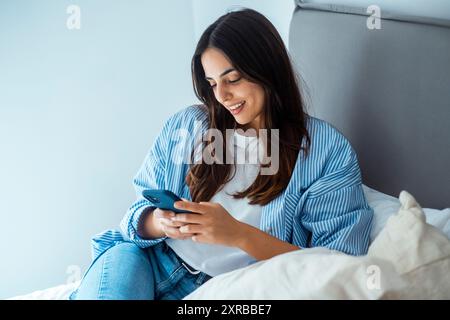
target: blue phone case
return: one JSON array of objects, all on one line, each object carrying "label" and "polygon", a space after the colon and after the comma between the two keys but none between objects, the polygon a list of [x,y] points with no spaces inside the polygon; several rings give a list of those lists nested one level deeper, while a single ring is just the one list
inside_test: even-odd
[{"label": "blue phone case", "polygon": [[181,210],[174,208],[174,202],[183,200],[172,192],[168,190],[144,190],[141,194],[148,200],[156,207],[164,210],[168,210],[172,211],[176,213],[191,213],[193,212]]}]

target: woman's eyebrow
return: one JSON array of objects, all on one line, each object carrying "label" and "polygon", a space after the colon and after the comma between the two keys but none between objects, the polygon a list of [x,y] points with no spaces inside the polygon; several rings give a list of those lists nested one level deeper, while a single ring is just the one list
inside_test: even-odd
[{"label": "woman's eyebrow", "polygon": [[[220,78],[233,71],[237,71],[233,68],[230,68],[226,70],[218,77]],[[206,80],[214,80],[213,78],[209,77],[205,77]]]}]

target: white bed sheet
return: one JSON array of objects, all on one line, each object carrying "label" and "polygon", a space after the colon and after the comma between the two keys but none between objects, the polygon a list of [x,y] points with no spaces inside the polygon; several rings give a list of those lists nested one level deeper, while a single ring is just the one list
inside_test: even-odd
[{"label": "white bed sheet", "polygon": [[70,295],[79,285],[80,281],[62,285],[50,288],[43,290],[36,291],[26,295],[18,296],[8,299],[9,300],[68,300]]},{"label": "white bed sheet", "polygon": [[[370,188],[364,185],[363,187],[365,195],[369,204],[374,210],[374,222],[370,237],[372,242],[384,227],[389,217],[397,213],[401,205],[399,199]],[[74,289],[78,286],[79,282],[76,282],[43,290],[36,291],[29,294],[10,298],[12,300],[66,300]],[[450,207],[443,210],[438,210],[430,208],[424,208],[423,210],[425,214],[427,223],[432,225],[445,233],[450,240]]]}]

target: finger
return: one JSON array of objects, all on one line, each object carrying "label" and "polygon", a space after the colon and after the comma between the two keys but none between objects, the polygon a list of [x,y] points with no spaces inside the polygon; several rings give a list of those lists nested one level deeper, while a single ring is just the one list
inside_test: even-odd
[{"label": "finger", "polygon": [[175,213],[173,211],[157,209],[154,212],[156,217],[158,218],[162,218],[169,219],[172,217],[175,217]]},{"label": "finger", "polygon": [[176,201],[175,203],[174,201],[174,206],[176,209],[185,210],[193,212],[202,214],[206,213],[205,209],[206,209],[205,205],[193,202],[187,201]]},{"label": "finger", "polygon": [[170,220],[171,219],[160,218],[160,223],[163,225],[170,227],[178,227],[176,228],[186,225],[186,223],[174,221]]},{"label": "finger", "polygon": [[179,232],[182,234],[192,234],[201,233],[203,228],[203,226],[194,224],[190,224],[183,226],[179,228]]},{"label": "finger", "polygon": [[181,233],[179,230],[179,228],[175,228],[164,226],[163,225],[163,230],[168,237],[175,239],[186,239],[192,236],[192,234],[185,233]]},{"label": "finger", "polygon": [[203,215],[198,214],[186,213],[188,214],[178,213],[180,214],[176,214],[175,217],[170,218],[170,220],[175,221],[187,223],[202,224],[202,223],[204,220]]},{"label": "finger", "polygon": [[163,232],[168,236],[172,238],[175,238],[180,236],[181,234],[178,228],[171,227],[164,225],[162,227]]}]

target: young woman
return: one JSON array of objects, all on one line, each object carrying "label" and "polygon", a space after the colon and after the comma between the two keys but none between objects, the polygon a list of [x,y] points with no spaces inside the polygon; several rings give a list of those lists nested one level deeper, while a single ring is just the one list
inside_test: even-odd
[{"label": "young woman", "polygon": [[[206,29],[199,41],[192,62],[193,88],[202,105],[188,107],[169,118],[153,145],[134,181],[137,197],[122,220],[120,232],[113,230],[107,231],[94,238],[94,260],[80,286],[72,295],[71,299],[181,299],[214,276],[288,252],[310,247],[321,246],[355,255],[366,254],[373,213],[363,194],[360,170],[355,152],[342,134],[329,124],[306,114],[295,74],[282,39],[272,24],[262,15],[251,9],[227,13]],[[184,198],[176,207],[194,212],[190,214],[179,214],[154,208],[141,194],[144,189],[167,189]],[[231,164],[220,159],[219,155],[234,151],[234,155],[259,155],[262,149],[266,155],[271,150],[270,162],[251,163],[235,161]],[[199,134],[203,139],[200,144],[216,161],[196,161],[198,141],[191,138]],[[211,131],[222,134],[224,144],[214,149]],[[180,132],[188,133],[187,143],[179,143]],[[270,173],[261,174],[269,166],[276,168]],[[270,131],[264,144],[262,130]],[[243,129],[234,131],[232,135],[227,135],[227,129]],[[192,160],[179,162],[180,158]]]}]

